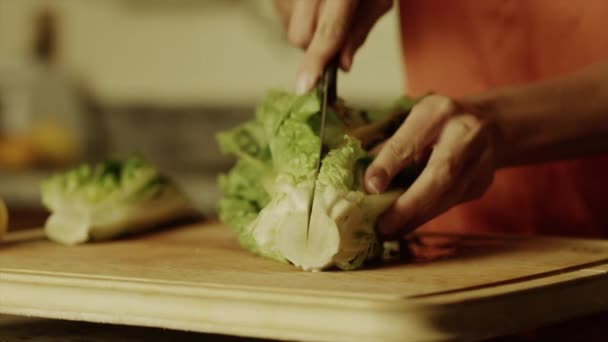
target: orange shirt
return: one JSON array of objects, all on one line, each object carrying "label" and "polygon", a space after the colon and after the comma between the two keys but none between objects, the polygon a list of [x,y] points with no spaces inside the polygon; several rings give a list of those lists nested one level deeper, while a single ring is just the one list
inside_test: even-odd
[{"label": "orange shirt", "polygon": [[[573,71],[608,58],[608,0],[400,0],[400,9],[403,47],[409,94],[416,95],[431,91],[455,97],[482,91],[500,86],[521,84]],[[590,237],[608,237],[608,156],[506,169],[498,172],[490,189],[480,200],[459,205],[425,225],[422,229],[463,232],[535,233]]]}]

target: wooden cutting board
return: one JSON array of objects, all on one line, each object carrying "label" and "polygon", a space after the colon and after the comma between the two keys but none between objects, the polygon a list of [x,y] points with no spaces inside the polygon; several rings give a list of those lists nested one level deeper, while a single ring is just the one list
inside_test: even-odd
[{"label": "wooden cutting board", "polygon": [[287,265],[254,256],[240,249],[230,229],[215,222],[205,222],[112,242],[72,247],[61,246],[33,236],[29,233],[14,235],[0,245],[0,313],[145,326],[214,333],[293,340],[337,341],[360,340],[379,341],[477,339],[515,332],[553,322],[608,309],[608,241],[536,237],[476,236],[429,234],[417,236],[410,246],[410,259],[358,271],[306,273]]}]

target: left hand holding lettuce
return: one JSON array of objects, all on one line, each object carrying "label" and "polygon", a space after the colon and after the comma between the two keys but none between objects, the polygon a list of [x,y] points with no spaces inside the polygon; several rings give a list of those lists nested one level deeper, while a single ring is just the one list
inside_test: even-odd
[{"label": "left hand holding lettuce", "polygon": [[466,107],[446,97],[438,95],[431,95],[420,101],[413,109],[410,116],[384,145],[366,173],[366,188],[372,193],[382,193],[396,174],[416,160],[422,159],[425,154],[431,151],[427,165],[409,189],[400,196],[378,222],[379,231],[386,237],[402,236],[458,204],[480,198],[491,185],[497,165],[496,161],[497,153],[494,136],[495,128],[476,114],[477,110],[470,106]]}]

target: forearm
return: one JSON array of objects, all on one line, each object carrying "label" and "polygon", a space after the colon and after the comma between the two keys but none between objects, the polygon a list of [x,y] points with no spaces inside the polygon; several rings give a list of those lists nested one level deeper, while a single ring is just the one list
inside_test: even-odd
[{"label": "forearm", "polygon": [[481,116],[488,120],[495,130],[498,166],[503,167],[588,156],[608,152],[608,62],[565,76],[524,86],[504,88],[460,99],[463,104],[477,108]]}]

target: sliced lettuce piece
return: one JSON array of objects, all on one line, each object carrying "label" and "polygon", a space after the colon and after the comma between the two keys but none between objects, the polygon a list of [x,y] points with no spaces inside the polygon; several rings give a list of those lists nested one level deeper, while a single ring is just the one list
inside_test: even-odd
[{"label": "sliced lettuce piece", "polygon": [[51,213],[45,224],[45,231],[48,238],[57,242],[70,245],[94,241],[108,240],[127,234],[143,231],[157,225],[189,216],[196,216],[198,212],[191,203],[171,180],[160,174],[156,168],[142,158],[134,157],[123,160],[109,160],[92,166],[86,164],[55,175],[43,182],[41,186],[42,203]]}]

